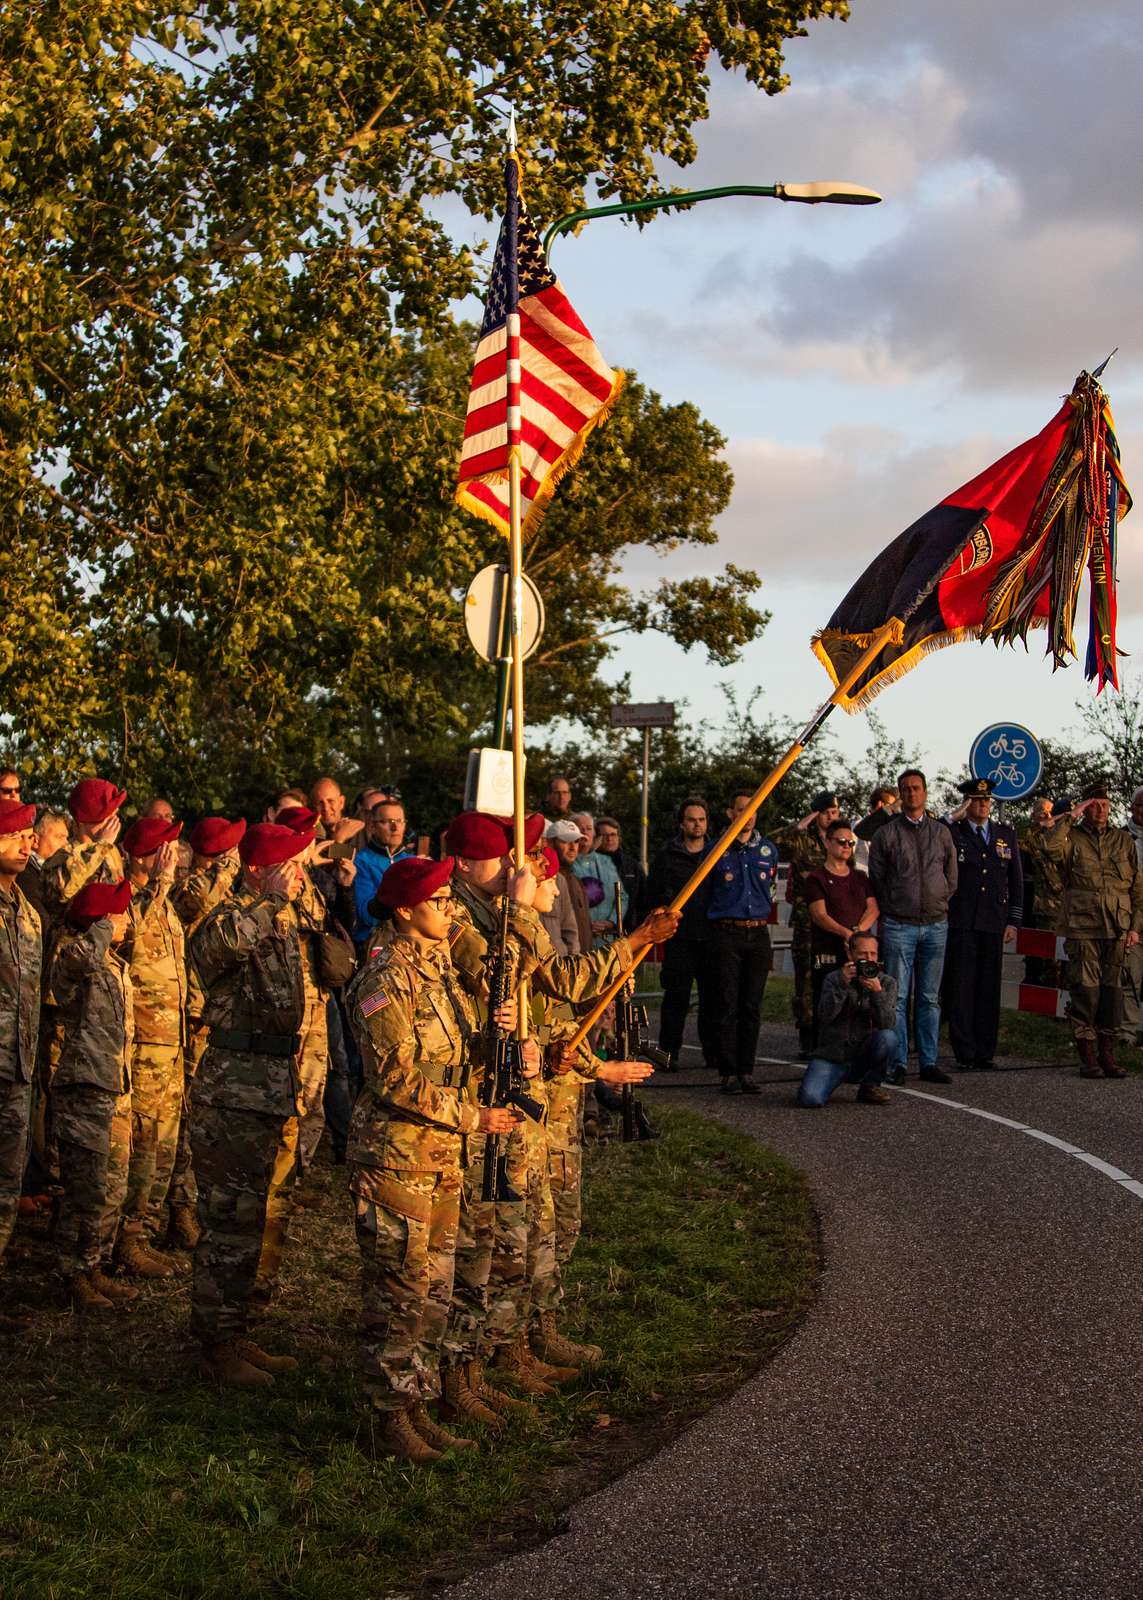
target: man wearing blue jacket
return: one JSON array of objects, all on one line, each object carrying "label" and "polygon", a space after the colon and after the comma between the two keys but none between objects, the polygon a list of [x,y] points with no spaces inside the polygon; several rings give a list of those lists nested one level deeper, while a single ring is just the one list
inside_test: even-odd
[{"label": "man wearing blue jacket", "polygon": [[775,843],[755,830],[755,813],[749,810],[750,793],[743,791],[732,794],[727,809],[727,819],[743,824],[737,838],[710,874],[713,885],[707,915],[711,930],[708,975],[713,1016],[710,1031],[723,1093],[759,1093],[752,1076],[765,986],[772,962],[768,926],[779,857]]}]

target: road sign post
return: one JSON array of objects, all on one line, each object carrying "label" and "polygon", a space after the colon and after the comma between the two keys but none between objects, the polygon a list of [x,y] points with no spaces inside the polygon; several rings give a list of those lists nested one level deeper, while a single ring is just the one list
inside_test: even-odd
[{"label": "road sign post", "polygon": [[640,849],[640,861],[644,875],[648,870],[650,742],[650,733],[653,728],[673,728],[675,720],[675,707],[673,703],[660,701],[652,703],[637,703],[613,706],[608,710],[611,728],[635,728],[643,731]]}]

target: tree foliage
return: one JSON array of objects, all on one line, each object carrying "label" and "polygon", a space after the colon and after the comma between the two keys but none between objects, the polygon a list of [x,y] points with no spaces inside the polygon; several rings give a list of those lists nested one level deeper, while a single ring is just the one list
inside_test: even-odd
[{"label": "tree foliage", "polygon": [[[35,0],[0,19],[0,298],[0,512],[12,534],[0,559],[0,697],[20,749],[48,780],[96,763],[135,784],[168,786],[202,807],[241,802],[247,787],[332,761],[349,773],[471,735],[490,694],[466,656],[457,597],[494,547],[491,535],[452,510],[450,495],[471,346],[454,308],[481,285],[488,254],[456,242],[462,207],[491,221],[501,204],[504,109],[511,98],[520,120],[530,207],[542,219],[576,208],[588,190],[635,199],[653,184],[656,160],[693,157],[693,125],[706,114],[708,58],[733,67],[770,95],[784,87],[782,48],[807,18],[846,15],[842,0],[654,0],[443,0],[435,5],[393,0]],[[753,576],[730,572],[631,596],[617,580],[624,546],[712,542],[710,523],[730,492],[717,434],[695,413],[636,387],[561,493],[529,557],[548,594],[551,626],[532,695],[540,718],[601,705],[599,674],[615,629],[659,627],[725,661],[763,624],[747,600]]]}]

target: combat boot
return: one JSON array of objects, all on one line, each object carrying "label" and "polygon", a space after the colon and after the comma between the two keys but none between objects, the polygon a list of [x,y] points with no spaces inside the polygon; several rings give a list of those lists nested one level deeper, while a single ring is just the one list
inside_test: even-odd
[{"label": "combat boot", "polygon": [[1103,1067],[1097,1062],[1095,1045],[1092,1040],[1084,1038],[1077,1038],[1075,1042],[1077,1051],[1081,1064],[1080,1077],[1095,1079],[1104,1077]]},{"label": "combat boot", "polygon": [[442,1459],[442,1453],[430,1445],[414,1428],[407,1411],[399,1410],[375,1413],[373,1421],[374,1425],[373,1441],[376,1452],[418,1465],[430,1465]]},{"label": "combat boot", "polygon": [[527,1394],[543,1397],[556,1393],[554,1382],[549,1383],[543,1374],[544,1369],[535,1361],[524,1337],[522,1333],[512,1344],[499,1346],[493,1362],[493,1371],[502,1373]]},{"label": "combat boot", "polygon": [[171,1205],[167,1236],[168,1247],[194,1251],[201,1235],[201,1229],[197,1221],[196,1208],[186,1202]]},{"label": "combat boot", "polygon": [[537,1420],[540,1414],[533,1405],[508,1394],[492,1385],[484,1373],[482,1361],[472,1360],[467,1365],[466,1380],[472,1393],[497,1416],[498,1425],[502,1428],[504,1418],[512,1416]]},{"label": "combat boot", "polygon": [[230,1340],[211,1345],[204,1345],[202,1349],[202,1361],[207,1374],[222,1384],[254,1389],[273,1387],[275,1381],[271,1373],[253,1364],[242,1356],[240,1349],[241,1341]]},{"label": "combat boot", "polygon": [[84,1314],[114,1309],[112,1301],[102,1294],[91,1281],[91,1273],[78,1273],[69,1278],[67,1284],[72,1306],[77,1313]]},{"label": "combat boot", "polygon": [[89,1281],[95,1290],[113,1303],[125,1303],[136,1299],[140,1293],[137,1288],[108,1276],[100,1265],[88,1274]]},{"label": "combat boot", "polygon": [[1121,1079],[1127,1076],[1126,1070],[1116,1061],[1114,1051],[1116,1036],[1113,1032],[1100,1031],[1098,1042],[1098,1061],[1105,1077],[1113,1079]]},{"label": "combat boot", "polygon": [[568,1338],[558,1331],[555,1311],[550,1310],[539,1313],[538,1325],[532,1328],[531,1345],[534,1352],[540,1359],[561,1366],[581,1367],[597,1365],[602,1359],[603,1355],[602,1347],[592,1344],[581,1344]]},{"label": "combat boot", "polygon": [[298,1369],[299,1361],[291,1355],[273,1355],[266,1352],[250,1339],[234,1340],[235,1349],[241,1359],[249,1364],[271,1374],[290,1372]]},{"label": "combat boot", "polygon": [[176,1264],[156,1256],[146,1246],[140,1233],[130,1233],[121,1235],[114,1254],[116,1264],[131,1275],[148,1279],[161,1279],[175,1276]]},{"label": "combat boot", "polygon": [[504,1428],[503,1420],[483,1399],[481,1395],[470,1387],[466,1368],[463,1363],[455,1362],[444,1368],[442,1374],[442,1397],[440,1403],[441,1414],[449,1421],[481,1423],[497,1433]]},{"label": "combat boot", "polygon": [[414,1402],[408,1413],[414,1431],[432,1448],[440,1452],[451,1450],[474,1450],[478,1448],[475,1440],[452,1434],[432,1417],[423,1402]]}]

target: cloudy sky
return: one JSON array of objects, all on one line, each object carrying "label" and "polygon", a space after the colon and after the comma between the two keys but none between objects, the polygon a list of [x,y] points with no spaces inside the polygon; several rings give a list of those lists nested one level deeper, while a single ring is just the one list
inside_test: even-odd
[{"label": "cloudy sky", "polygon": [[[638,229],[612,218],[556,243],[552,261],[609,361],[631,368],[669,400],[691,399],[725,434],[737,484],[717,549],[633,563],[632,582],[737,563],[758,570],[773,623],[734,669],[720,669],[655,638],[630,642],[616,658],[636,699],[686,698],[693,714],[721,721],[728,681],[743,695],[761,684],[768,709],[802,719],[823,699],[829,684],[807,643],[875,552],[930,506],[1048,421],[1079,371],[1120,347],[1106,377],[1129,481],[1135,478],[1140,507],[1124,525],[1120,566],[1121,648],[1143,650],[1143,117],[1143,7],[1135,0],[853,0],[850,23],[818,23],[787,51],[792,89],[771,100],[730,75],[717,80],[695,167],[663,174],[674,185],[848,179],[882,192],[878,208],[803,207],[762,200],[715,201]],[[1053,677],[1035,639],[1031,656],[966,644],[931,657],[875,703],[885,722],[937,767],[963,768],[972,738],[986,722],[1008,718],[1049,736],[1075,724],[1075,699],[1088,691],[1078,665]],[[844,749],[865,749],[865,719],[833,718]]]}]

